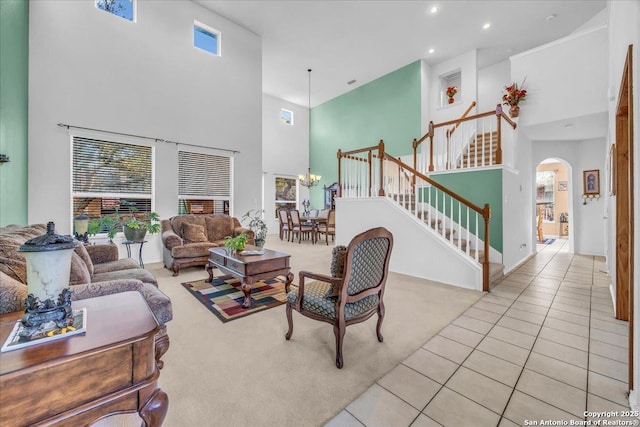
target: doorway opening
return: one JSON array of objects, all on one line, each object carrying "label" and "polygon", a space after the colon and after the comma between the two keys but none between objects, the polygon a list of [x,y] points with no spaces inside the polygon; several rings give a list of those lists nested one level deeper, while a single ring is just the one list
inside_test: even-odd
[{"label": "doorway opening", "polygon": [[572,217],[572,200],[571,167],[566,161],[556,158],[547,158],[538,164],[536,168],[534,193],[535,219],[534,235],[538,244],[551,244],[557,239],[568,239],[569,247],[573,248]]}]

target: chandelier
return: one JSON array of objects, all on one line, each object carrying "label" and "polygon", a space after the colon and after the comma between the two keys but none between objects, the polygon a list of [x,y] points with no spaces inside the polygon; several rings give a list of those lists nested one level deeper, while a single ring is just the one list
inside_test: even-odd
[{"label": "chandelier", "polygon": [[[310,167],[309,167],[306,175],[299,175],[298,177],[301,185],[309,188],[318,185],[322,176],[311,174]],[[309,89],[309,101],[308,106],[309,122],[309,143],[310,145],[311,133],[311,97],[311,73],[312,69],[308,69]]]},{"label": "chandelier", "polygon": [[305,175],[299,175],[298,177],[301,185],[305,186],[306,187],[312,187],[316,185],[320,182],[321,176],[311,174],[310,169],[310,167]]}]

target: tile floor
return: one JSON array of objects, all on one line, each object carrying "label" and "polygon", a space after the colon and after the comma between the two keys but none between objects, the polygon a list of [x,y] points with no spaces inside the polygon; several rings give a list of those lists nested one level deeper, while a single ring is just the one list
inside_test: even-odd
[{"label": "tile floor", "polygon": [[637,420],[623,417],[596,418],[585,411],[628,411],[627,389],[628,323],[614,318],[604,258],[569,254],[566,239],[558,239],[552,245],[538,245],[538,254],[506,277],[486,295],[401,364],[379,380],[328,423],[328,427],[343,426],[498,426],[543,425],[542,421],[558,421],[557,425],[597,425],[596,421]]}]

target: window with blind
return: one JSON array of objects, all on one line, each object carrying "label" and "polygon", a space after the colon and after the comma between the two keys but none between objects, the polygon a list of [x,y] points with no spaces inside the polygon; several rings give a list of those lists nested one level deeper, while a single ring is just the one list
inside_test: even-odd
[{"label": "window with blind", "polygon": [[231,158],[222,156],[184,151],[178,151],[179,163],[179,214],[204,214],[220,213],[229,214],[229,209],[231,189]]},{"label": "window with blind", "polygon": [[153,152],[151,147],[79,137],[73,137],[72,146],[72,182],[73,216],[83,212],[93,219],[98,219],[110,214],[129,215],[132,208],[137,211],[135,216],[144,217],[152,211],[153,171]]}]

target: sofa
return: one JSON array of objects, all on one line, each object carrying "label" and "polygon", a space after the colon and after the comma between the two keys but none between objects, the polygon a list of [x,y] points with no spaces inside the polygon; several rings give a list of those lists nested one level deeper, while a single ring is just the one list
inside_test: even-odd
[{"label": "sofa", "polygon": [[248,237],[247,243],[254,245],[254,232],[242,226],[237,218],[222,214],[207,214],[203,215],[185,214],[161,221],[162,230],[163,256],[165,267],[173,271],[173,276],[177,276],[181,268],[193,266],[205,266],[208,262],[210,248],[224,246],[224,240],[229,236],[234,237],[242,233],[246,233]]},{"label": "sofa", "polygon": [[[137,291],[142,294],[160,325],[160,330],[155,338],[156,361],[160,369],[164,363],[159,359],[169,349],[169,338],[166,331],[166,323],[172,319],[172,308],[170,299],[160,291],[156,280],[150,272],[140,267],[137,262],[130,258],[118,259],[118,246],[111,245],[79,245],[72,255],[69,288],[72,292],[72,300],[80,300],[110,294],[128,291]],[[46,233],[46,227],[43,223],[26,226],[13,225],[0,228],[0,314],[24,310],[24,301],[28,292],[25,257],[17,250],[26,241]]]}]

